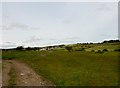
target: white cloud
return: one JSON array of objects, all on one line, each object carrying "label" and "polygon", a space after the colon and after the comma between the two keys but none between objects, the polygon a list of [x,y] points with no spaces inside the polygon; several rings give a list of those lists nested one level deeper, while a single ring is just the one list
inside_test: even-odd
[{"label": "white cloud", "polygon": [[32,36],[31,38],[30,36],[30,39],[23,42],[23,43],[27,43],[38,42],[42,40],[43,40],[43,39],[36,36]]}]

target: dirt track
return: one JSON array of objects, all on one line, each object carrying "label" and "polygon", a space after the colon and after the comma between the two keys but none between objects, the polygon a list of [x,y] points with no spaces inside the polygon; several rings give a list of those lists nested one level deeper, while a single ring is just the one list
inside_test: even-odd
[{"label": "dirt track", "polygon": [[10,75],[8,75],[10,71],[11,68],[13,68],[15,73],[15,83],[16,85],[14,86],[54,86],[52,85],[54,84],[49,81],[45,79],[37,74],[28,66],[24,63],[14,60],[4,60],[3,63],[3,71],[2,72],[3,76],[2,74],[3,80],[3,84],[1,85],[6,86],[8,86],[9,82],[8,80],[10,79]]}]

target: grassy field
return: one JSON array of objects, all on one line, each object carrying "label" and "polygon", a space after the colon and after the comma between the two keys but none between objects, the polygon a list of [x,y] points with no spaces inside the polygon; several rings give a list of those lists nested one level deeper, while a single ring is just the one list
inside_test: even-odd
[{"label": "grassy field", "polygon": [[[85,51],[74,51],[69,53],[67,50],[57,50],[39,51],[2,51],[3,59],[11,58],[16,59],[22,61],[26,63],[34,69],[37,73],[50,80],[58,86],[114,86],[118,85],[118,56],[120,53],[120,52],[114,51],[113,50],[118,48],[118,46],[113,44],[114,45],[101,45],[102,46],[101,50],[105,48],[107,48],[109,51],[101,53],[90,52],[92,51],[90,50],[94,50],[96,51],[100,45],[95,45],[91,48],[86,48]],[[104,47],[107,46],[109,47]]]}]

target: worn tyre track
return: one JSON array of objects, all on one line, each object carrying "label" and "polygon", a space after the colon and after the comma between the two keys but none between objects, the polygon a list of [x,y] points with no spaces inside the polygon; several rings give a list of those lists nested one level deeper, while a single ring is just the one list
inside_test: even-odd
[{"label": "worn tyre track", "polygon": [[7,86],[8,85],[8,81],[10,77],[8,75],[9,72],[11,67],[14,69],[16,77],[15,78],[16,87],[17,86],[53,86],[55,85],[51,82],[38,75],[39,74],[35,73],[36,72],[32,70],[34,69],[32,69],[24,63],[19,61],[13,60],[4,60],[3,63],[7,63],[5,64],[5,68],[3,68],[3,86]]}]

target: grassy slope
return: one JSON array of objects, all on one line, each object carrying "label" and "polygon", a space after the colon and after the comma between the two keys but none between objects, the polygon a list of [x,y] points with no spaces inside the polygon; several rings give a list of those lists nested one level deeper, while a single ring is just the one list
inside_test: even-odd
[{"label": "grassy slope", "polygon": [[[2,55],[8,56],[9,57],[14,56],[14,58],[21,60],[22,60],[27,63],[34,69],[38,72],[38,74],[42,75],[47,78],[51,80],[57,85],[116,85],[118,79],[117,74],[117,59],[118,53],[116,52],[110,52],[102,54],[97,54],[86,52],[75,52],[69,53],[65,51],[61,51],[43,52],[32,51],[28,52],[8,52]],[[7,54],[8,53],[10,54]],[[6,54],[8,55],[5,55]]]},{"label": "grassy slope", "polygon": [[[120,48],[118,45],[120,45],[119,41],[118,43],[112,43],[98,44],[93,44],[83,45],[81,44],[77,46],[76,44],[75,44],[71,46],[76,46],[72,49],[76,49],[81,48],[82,45],[83,49],[84,47],[86,51],[90,51],[93,50],[98,51],[99,50],[108,49],[110,51],[115,51],[113,50],[118,49],[118,46]],[[94,46],[89,48],[88,49],[88,46]],[[86,45],[87,47],[85,47]]]},{"label": "grassy slope", "polygon": [[108,44],[102,44],[94,45],[96,46],[85,50],[89,51],[93,50],[97,51],[98,50],[108,49],[110,51],[115,51],[113,50],[118,49],[118,45],[115,44],[117,43],[110,43],[112,44],[106,43]]},{"label": "grassy slope", "polygon": [[[52,81],[57,85],[66,85],[64,86],[70,85],[74,86],[76,85],[87,86],[91,86],[100,85],[104,86],[108,85],[109,86],[113,85],[117,85],[118,77],[118,52],[110,52],[100,53],[76,51],[69,53],[65,50],[55,50],[51,51],[16,51],[10,52],[12,51],[4,52],[3,53],[3,58],[13,58],[21,60],[29,64],[38,74],[42,75],[48,79],[49,79]],[[97,45],[96,46],[97,48]]]}]

